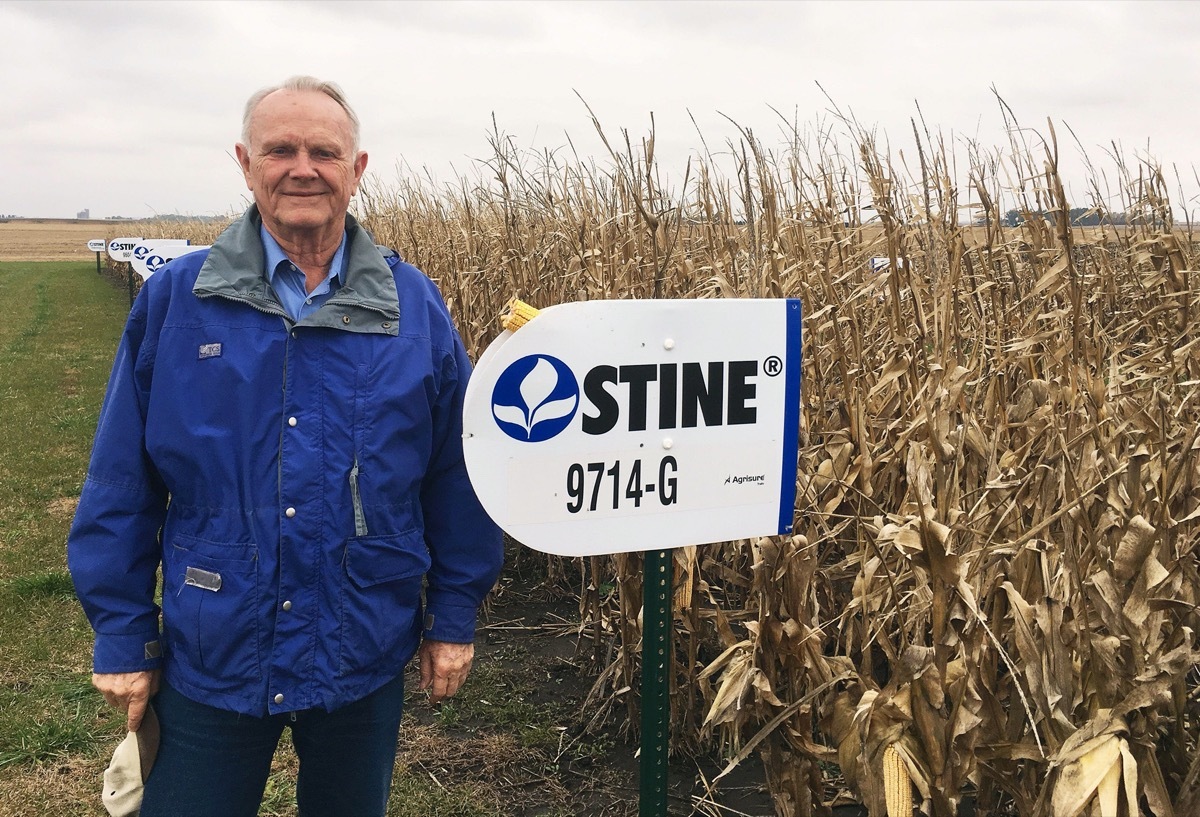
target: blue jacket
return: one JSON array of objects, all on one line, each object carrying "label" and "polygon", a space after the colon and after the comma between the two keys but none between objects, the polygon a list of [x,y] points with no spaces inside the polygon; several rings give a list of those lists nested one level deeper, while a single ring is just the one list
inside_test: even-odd
[{"label": "blue jacket", "polygon": [[[471,365],[436,286],[417,269],[378,247],[347,215],[348,260],[343,285],[315,314],[293,324],[266,283],[257,209],[253,207],[211,246],[178,259],[149,278],[128,319],[101,411],[91,461],[68,543],[68,562],[79,597],[95,632],[94,670],[100,674],[164,668],[169,684],[196,701],[256,716],[316,707],[330,710],[361,698],[402,672],[422,638],[463,643],[472,642],[477,608],[496,580],[502,557],[501,535],[479,504],[464,472],[460,410]],[[159,565],[162,569],[161,639],[155,592]]]}]

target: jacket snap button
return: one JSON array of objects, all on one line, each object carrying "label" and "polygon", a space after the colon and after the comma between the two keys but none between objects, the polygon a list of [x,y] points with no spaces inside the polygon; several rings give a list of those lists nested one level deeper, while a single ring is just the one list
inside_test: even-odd
[{"label": "jacket snap button", "polygon": [[352,321],[348,315],[344,315],[346,316],[343,316],[342,320],[344,324],[348,324]]},{"label": "jacket snap button", "polygon": [[382,328],[386,329],[390,328],[391,324],[389,322],[385,322],[382,324]]},{"label": "jacket snap button", "polygon": [[290,507],[285,510],[285,515],[289,518],[294,518],[296,514],[296,510],[294,507]]},{"label": "jacket snap button", "polygon": [[283,602],[282,608],[285,612],[292,610],[292,602],[289,600]]},{"label": "jacket snap button", "polygon": [[284,700],[284,695],[280,693],[275,695],[273,700],[275,704],[282,704]]},{"label": "jacket snap button", "polygon": [[289,427],[294,427],[297,425],[297,421],[296,417],[291,417],[288,419],[288,423]]}]

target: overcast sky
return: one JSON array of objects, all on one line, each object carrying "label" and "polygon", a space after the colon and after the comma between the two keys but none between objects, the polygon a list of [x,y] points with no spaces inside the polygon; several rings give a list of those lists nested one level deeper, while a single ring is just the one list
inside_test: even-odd
[{"label": "overcast sky", "polygon": [[244,101],[254,90],[301,72],[340,82],[361,117],[371,171],[386,184],[403,164],[444,181],[472,174],[475,160],[487,157],[492,119],[524,149],[557,151],[571,141],[579,154],[603,155],[582,96],[613,136],[623,128],[640,142],[655,115],[659,160],[669,173],[702,149],[697,124],[712,149],[735,134],[727,118],[753,130],[769,149],[782,142],[779,112],[802,123],[830,121],[830,99],[901,148],[911,145],[911,125],[918,103],[928,125],[956,142],[969,138],[988,148],[1008,143],[993,85],[1024,125],[1046,134],[1046,117],[1054,119],[1077,203],[1086,204],[1071,127],[1098,166],[1113,168],[1104,151],[1117,141],[1130,162],[1149,151],[1172,177],[1178,166],[1189,211],[1200,212],[1193,167],[1200,164],[1200,105],[1195,61],[1200,49],[1200,4],[1193,2],[623,2],[168,2],[0,2],[0,158],[0,214],[70,218],[85,207],[96,217],[226,213],[244,207],[245,186],[232,157]]}]

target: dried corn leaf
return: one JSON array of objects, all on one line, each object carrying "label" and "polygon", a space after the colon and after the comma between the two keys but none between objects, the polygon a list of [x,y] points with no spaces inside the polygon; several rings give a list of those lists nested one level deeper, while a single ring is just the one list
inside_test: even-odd
[{"label": "dried corn leaf", "polygon": [[1120,739],[1114,735],[1106,735],[1083,754],[1062,766],[1054,783],[1051,801],[1052,817],[1077,817],[1091,803],[1103,781],[1115,772],[1118,780],[1121,772],[1121,754]]},{"label": "dried corn leaf", "polygon": [[703,727],[731,723],[736,721],[751,682],[751,669],[747,667],[745,660],[739,659],[730,666],[723,675],[721,684],[715,695],[703,722]]},{"label": "dried corn leaf", "polygon": [[1175,810],[1172,805],[1172,799],[1162,774],[1161,768],[1154,752],[1134,744],[1130,748],[1134,756],[1138,771],[1138,779],[1150,812],[1157,817],[1175,817]]},{"label": "dried corn leaf", "polygon": [[1137,574],[1137,580],[1129,592],[1129,596],[1122,609],[1122,613],[1132,626],[1131,632],[1141,632],[1146,640],[1142,643],[1148,650],[1152,650],[1151,642],[1156,642],[1162,636],[1153,628],[1146,628],[1146,623],[1152,612],[1149,602],[1149,593],[1169,577],[1169,572],[1152,556],[1148,556]]},{"label": "dried corn leaf", "polygon": [[1146,557],[1154,546],[1157,530],[1140,514],[1131,518],[1113,557],[1113,571],[1115,580],[1125,582],[1131,580],[1137,573]]}]

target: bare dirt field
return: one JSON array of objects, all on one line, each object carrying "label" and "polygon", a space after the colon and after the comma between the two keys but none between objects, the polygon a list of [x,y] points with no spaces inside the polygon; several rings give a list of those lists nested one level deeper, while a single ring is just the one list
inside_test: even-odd
[{"label": "bare dirt field", "polygon": [[47,219],[13,219],[0,222],[0,261],[65,261],[94,259],[95,254],[87,249],[86,245],[89,240],[98,238],[107,239],[121,235],[139,235],[140,223],[125,221]]}]

